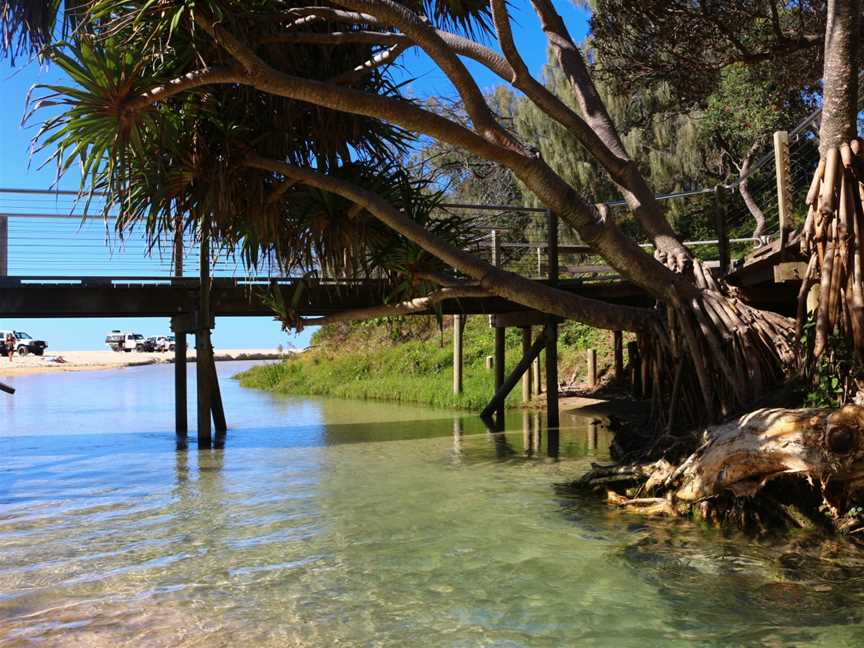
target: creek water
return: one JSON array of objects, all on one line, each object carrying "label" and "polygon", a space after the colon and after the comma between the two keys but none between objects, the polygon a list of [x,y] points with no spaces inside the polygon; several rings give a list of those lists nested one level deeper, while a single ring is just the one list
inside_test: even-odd
[{"label": "creek water", "polygon": [[193,431],[188,449],[178,448],[172,427],[171,366],[13,378],[18,394],[0,399],[0,646],[596,646],[863,645],[864,575],[852,556],[838,560],[824,544],[817,559],[793,547],[730,536],[683,521],[651,521],[610,512],[606,506],[559,488],[605,457],[610,433],[588,419],[564,414],[557,458],[548,457],[542,418],[517,412],[508,416],[505,434],[489,434],[474,416],[392,404],[280,396],[241,388],[230,376],[248,365],[224,362],[219,369],[230,429],[222,449],[196,450]]}]

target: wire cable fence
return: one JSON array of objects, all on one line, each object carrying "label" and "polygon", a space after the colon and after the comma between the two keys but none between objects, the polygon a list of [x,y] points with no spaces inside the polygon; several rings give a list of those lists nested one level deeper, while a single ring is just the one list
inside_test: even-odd
[{"label": "wire cable fence", "polygon": [[[140,222],[120,231],[117,226],[117,214],[84,216],[82,202],[69,192],[43,192],[35,190],[1,189],[0,194],[0,257],[0,275],[36,277],[110,277],[166,279],[178,276],[174,232],[165,232],[152,238]],[[266,257],[254,268],[247,268],[238,249],[214,248],[211,252],[211,275],[215,277],[247,278],[252,275],[282,276],[273,259]],[[184,232],[182,239],[182,276],[195,277],[200,273],[200,243],[195,232]],[[97,195],[89,206],[89,214],[100,214],[105,203]]]}]

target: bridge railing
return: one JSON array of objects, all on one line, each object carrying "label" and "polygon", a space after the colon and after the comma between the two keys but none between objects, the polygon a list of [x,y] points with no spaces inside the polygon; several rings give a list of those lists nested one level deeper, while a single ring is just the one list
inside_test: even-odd
[{"label": "bridge railing", "polygon": [[[171,232],[151,242],[140,226],[119,234],[112,219],[83,218],[74,192],[0,189],[0,276],[57,278],[62,277],[118,277],[143,281],[155,281],[178,276],[175,241]],[[440,208],[446,213],[462,215],[477,230],[470,249],[499,266],[530,277],[547,277],[549,265],[549,218],[547,209],[521,206],[446,204]],[[614,274],[602,258],[592,253],[566,224],[557,223],[558,261],[561,278],[607,279]],[[215,277],[230,277],[243,280],[253,277],[283,277],[276,264],[265,261],[256,268],[246,268],[238,253],[222,249],[211,255],[211,274]],[[746,236],[728,236],[696,238],[687,244],[711,265],[718,265],[724,246],[742,254],[760,241]],[[700,190],[663,195],[659,200],[685,202],[704,210],[716,210],[715,191]],[[182,239],[182,276],[199,276],[199,243],[188,233]],[[652,246],[646,241],[641,244],[650,254]],[[614,202],[607,205],[614,211],[621,203]],[[98,212],[98,202],[90,208]],[[724,214],[732,211],[727,203]]]}]

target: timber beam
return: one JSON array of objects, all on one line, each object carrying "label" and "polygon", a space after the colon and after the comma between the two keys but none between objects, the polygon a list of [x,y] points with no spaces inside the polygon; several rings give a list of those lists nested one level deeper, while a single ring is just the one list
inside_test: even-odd
[{"label": "timber beam", "polygon": [[515,368],[497,389],[493,397],[481,413],[481,417],[487,418],[491,416],[493,412],[499,411],[500,412],[507,397],[512,390],[522,377],[525,372],[529,370],[533,361],[543,350],[546,346],[547,339],[545,332],[536,339],[526,354],[524,354]]}]

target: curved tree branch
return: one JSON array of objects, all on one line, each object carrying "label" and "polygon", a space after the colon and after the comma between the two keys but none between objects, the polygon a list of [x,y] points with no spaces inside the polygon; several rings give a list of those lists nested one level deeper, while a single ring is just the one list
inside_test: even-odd
[{"label": "curved tree branch", "polygon": [[420,47],[438,66],[453,84],[462,99],[474,129],[486,139],[508,148],[521,152],[525,150],[519,141],[500,125],[488,105],[476,82],[463,63],[436,31],[413,11],[390,0],[336,0],[337,4],[359,11],[363,10],[375,16],[381,21],[398,29]]},{"label": "curved tree branch", "polygon": [[647,329],[654,320],[653,312],[647,309],[613,305],[601,301],[589,299],[536,282],[517,274],[501,270],[470,253],[461,250],[438,238],[378,195],[346,181],[327,176],[312,170],[250,154],[245,161],[248,166],[294,179],[310,186],[339,195],[365,208],[383,223],[460,272],[478,281],[478,289],[544,312],[578,320],[603,329],[639,331]]},{"label": "curved tree branch", "polygon": [[393,304],[385,304],[364,308],[353,309],[336,313],[318,318],[301,318],[300,322],[304,326],[317,326],[342,322],[359,321],[383,317],[392,317],[411,314],[428,313],[434,305],[450,299],[477,298],[488,297],[489,293],[484,289],[477,287],[465,287],[461,288],[442,288],[427,295]]},{"label": "curved tree branch", "polygon": [[565,74],[569,80],[586,121],[612,153],[618,158],[626,162],[620,170],[607,169],[620,189],[627,205],[634,213],[642,226],[653,239],[659,258],[675,271],[682,272],[691,261],[693,257],[676,236],[653,192],[628,154],[589,74],[586,64],[578,47],[572,39],[563,21],[550,0],[530,0],[541,22],[541,26]]},{"label": "curved tree branch", "polygon": [[[541,159],[527,156],[489,141],[461,125],[406,101],[373,95],[335,84],[311,80],[283,73],[271,67],[235,37],[220,26],[214,24],[200,12],[196,12],[195,21],[245,67],[245,71],[232,75],[223,82],[246,84],[264,92],[344,112],[382,119],[416,132],[425,134],[507,167],[536,194],[539,200],[557,213],[563,221],[578,231],[582,239],[600,253],[613,268],[658,299],[691,295],[697,288],[687,279],[670,271],[646,254],[610,220],[604,221],[596,208],[588,203]],[[160,89],[126,101],[125,109],[133,111],[178,93],[181,87],[188,89],[192,82],[181,84],[168,84]],[[197,85],[207,85],[205,77],[196,80]]]}]

